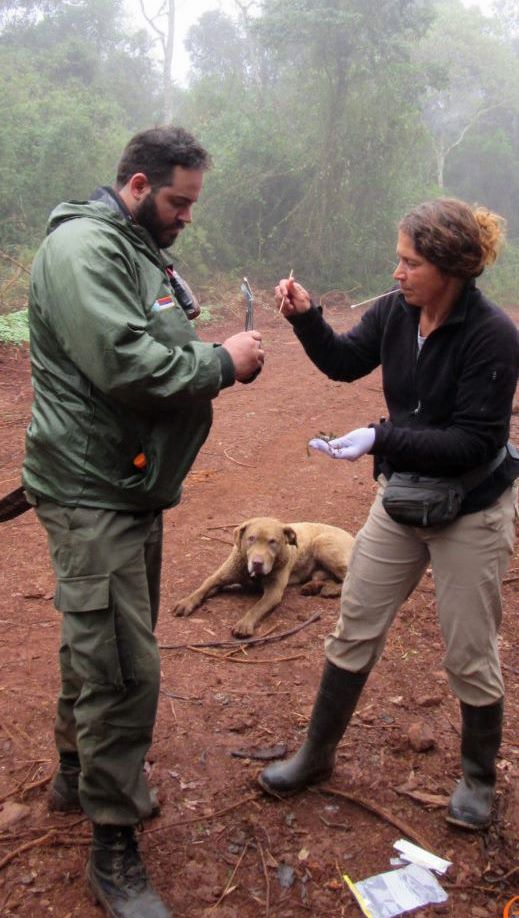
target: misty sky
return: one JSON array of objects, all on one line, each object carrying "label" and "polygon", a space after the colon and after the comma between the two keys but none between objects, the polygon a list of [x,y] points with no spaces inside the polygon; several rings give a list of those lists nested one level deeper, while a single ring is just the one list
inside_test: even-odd
[{"label": "misty sky", "polygon": [[[220,9],[232,16],[236,15],[237,7],[233,0],[177,0],[176,7],[176,28],[173,77],[178,82],[183,82],[189,67],[189,58],[184,48],[184,40],[191,25],[195,23],[204,12],[214,9]],[[491,14],[493,0],[461,0],[466,7],[477,6],[485,13]],[[143,22],[140,13],[139,0],[126,0],[126,5],[131,14],[134,21]],[[160,0],[143,0],[146,9],[149,14],[161,5]]]}]

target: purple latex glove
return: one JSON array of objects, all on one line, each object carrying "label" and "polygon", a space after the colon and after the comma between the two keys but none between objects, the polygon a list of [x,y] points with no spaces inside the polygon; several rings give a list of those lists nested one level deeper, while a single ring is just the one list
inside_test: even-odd
[{"label": "purple latex glove", "polygon": [[312,448],[325,453],[332,458],[353,461],[370,451],[375,441],[375,428],[360,428],[352,431],[341,437],[327,441],[319,438],[314,438],[307,444]]}]

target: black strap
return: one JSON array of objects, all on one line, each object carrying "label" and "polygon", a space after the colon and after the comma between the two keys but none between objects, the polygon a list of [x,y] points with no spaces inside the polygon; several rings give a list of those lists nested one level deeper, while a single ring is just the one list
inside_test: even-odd
[{"label": "black strap", "polygon": [[506,456],[507,452],[507,446],[505,445],[500,450],[495,458],[489,463],[479,466],[467,473],[458,478],[468,491],[472,490],[484,481],[502,463]]}]

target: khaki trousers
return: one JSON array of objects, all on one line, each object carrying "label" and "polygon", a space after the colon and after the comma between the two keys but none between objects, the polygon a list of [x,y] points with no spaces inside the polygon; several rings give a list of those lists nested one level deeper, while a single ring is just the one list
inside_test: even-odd
[{"label": "khaki trousers", "polygon": [[83,810],[92,821],[102,824],[131,825],[150,815],[152,806],[143,768],[146,754],[151,743],[159,695],[160,665],[154,630],[158,616],[162,543],[162,517],[160,513],[128,513],[83,507],[71,508],[38,499],[36,512],[46,530],[56,579],[55,606],[63,613],[60,658],[62,688],[57,707],[55,736],[58,752],[78,751],[80,761],[79,795]]},{"label": "khaki trousers", "polygon": [[515,534],[516,488],[510,488],[489,508],[459,518],[446,527],[415,528],[398,524],[390,518],[381,503],[384,486],[383,479],[365,525],[358,533],[342,591],[340,616],[335,629],[325,640],[326,657],[338,667],[355,672],[367,672],[372,668],[382,653],[390,626],[399,608],[415,588],[429,564],[433,571],[439,622],[446,649],[444,663],[451,688],[461,701],[474,706],[488,705],[503,697],[504,687],[498,652],[498,633],[502,616],[501,583],[513,551]]}]

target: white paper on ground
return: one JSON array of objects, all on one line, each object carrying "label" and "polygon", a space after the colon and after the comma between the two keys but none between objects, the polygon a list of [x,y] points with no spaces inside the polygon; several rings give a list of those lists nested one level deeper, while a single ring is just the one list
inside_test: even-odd
[{"label": "white paper on ground", "polygon": [[354,884],[359,893],[364,905],[368,907],[370,918],[392,918],[410,910],[433,903],[442,903],[448,899],[447,893],[442,889],[435,876],[428,869],[416,864],[408,864],[407,866],[370,877]]},{"label": "white paper on ground", "polygon": [[443,875],[453,862],[441,858],[414,844],[404,839],[400,839],[392,845],[407,861],[430,869]]}]

